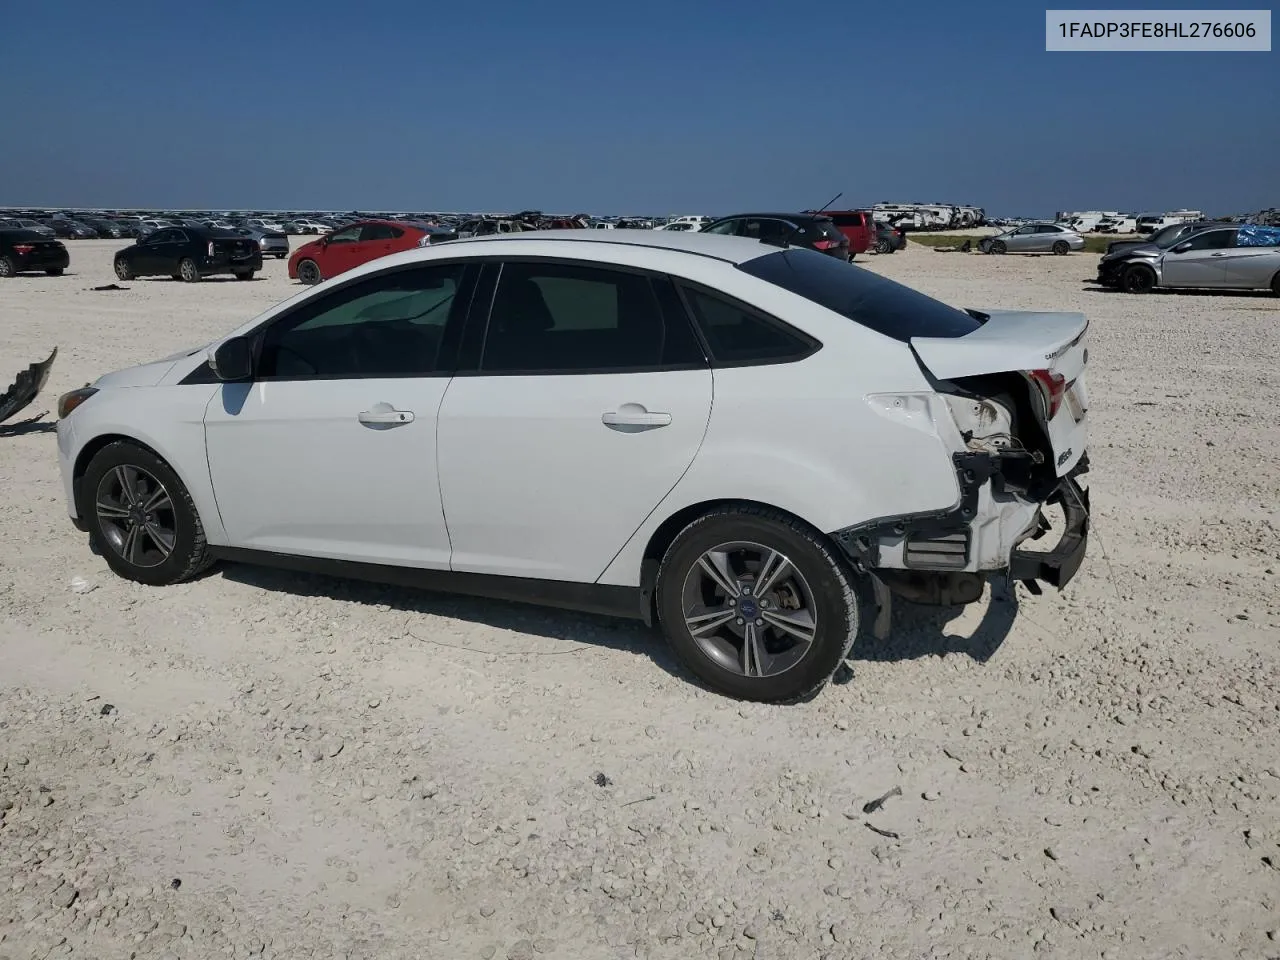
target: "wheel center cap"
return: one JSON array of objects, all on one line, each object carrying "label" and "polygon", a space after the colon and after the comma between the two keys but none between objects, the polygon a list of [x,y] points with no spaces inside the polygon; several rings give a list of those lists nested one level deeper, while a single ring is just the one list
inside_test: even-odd
[{"label": "wheel center cap", "polygon": [[753,619],[757,617],[759,613],[759,607],[756,598],[745,596],[739,600],[739,609],[743,617]]}]

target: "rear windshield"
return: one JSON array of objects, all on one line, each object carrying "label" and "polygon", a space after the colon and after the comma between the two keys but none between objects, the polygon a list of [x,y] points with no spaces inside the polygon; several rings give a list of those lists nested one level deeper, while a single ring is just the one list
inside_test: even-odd
[{"label": "rear windshield", "polygon": [[889,279],[823,254],[803,249],[787,249],[738,264],[738,269],[819,304],[853,321],[899,341],[906,342],[915,337],[962,337],[979,328],[980,322],[968,314]]}]

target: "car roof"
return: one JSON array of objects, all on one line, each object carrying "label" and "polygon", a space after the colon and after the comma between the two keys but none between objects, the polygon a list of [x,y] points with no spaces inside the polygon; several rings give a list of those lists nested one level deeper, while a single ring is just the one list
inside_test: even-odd
[{"label": "car roof", "polygon": [[646,247],[711,258],[734,264],[742,263],[779,250],[777,246],[763,244],[755,239],[693,232],[646,230],[607,231],[591,229],[529,231],[458,239],[423,249],[439,251],[456,247],[536,241],[560,241],[584,245],[584,255],[591,245]]},{"label": "car roof", "polygon": [[825,211],[819,214],[793,211],[794,212],[751,212],[737,213],[717,218],[717,222],[730,219],[751,218],[769,219],[814,220],[830,219],[829,212]]},{"label": "car roof", "polygon": [[24,228],[9,228],[0,226],[0,235],[3,239],[11,241],[20,240],[45,240],[44,236],[34,231]]}]

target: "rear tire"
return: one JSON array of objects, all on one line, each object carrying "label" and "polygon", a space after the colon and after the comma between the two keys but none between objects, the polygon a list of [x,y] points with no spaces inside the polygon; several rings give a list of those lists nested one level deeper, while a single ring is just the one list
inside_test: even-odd
[{"label": "rear tire", "polygon": [[[851,649],[860,622],[860,607],[852,572],[825,537],[796,519],[770,508],[744,505],[713,510],[689,524],[675,539],[662,561],[657,578],[657,611],[664,633],[679,659],[710,688],[732,697],[763,702],[796,702],[815,692],[829,680]],[[778,626],[780,622],[801,633],[804,639]],[[736,599],[722,583],[739,592]]]},{"label": "rear tire", "polygon": [[1144,265],[1131,265],[1123,273],[1121,279],[1121,287],[1127,292],[1133,294],[1143,294],[1148,293],[1155,287],[1156,279],[1154,272],[1148,267]]},{"label": "rear tire", "polygon": [[64,268],[49,268],[45,270],[47,275],[54,276],[62,276],[64,273]]},{"label": "rear tire", "polygon": [[0,278],[10,278],[16,276],[18,271],[15,263],[11,257],[3,255],[0,259]]},{"label": "rear tire", "polygon": [[278,253],[274,255],[277,259],[283,259],[285,258],[287,254],[282,253]]},{"label": "rear tire", "polygon": [[237,281],[246,281],[254,279],[254,271],[239,271],[234,274]]},{"label": "rear tire", "polygon": [[1069,253],[1069,245],[1064,241],[1059,240],[1052,245],[1052,251],[1055,255],[1064,256]]},{"label": "rear tire", "polygon": [[1280,296],[1280,271],[1273,278],[1271,284],[1271,290],[1274,295]]},{"label": "rear tire", "polygon": [[179,262],[178,277],[183,281],[189,283],[199,282],[201,279],[197,266],[192,258],[184,258]]},{"label": "rear tire", "polygon": [[118,258],[114,262],[114,271],[118,279],[126,282],[131,280],[135,277],[127,261]]},{"label": "rear tire", "polygon": [[323,277],[319,268],[315,261],[309,259],[305,259],[298,263],[297,272],[298,280],[302,283],[308,285],[314,285],[322,282]]},{"label": "rear tire", "polygon": [[888,254],[893,252],[893,248],[890,242],[886,239],[881,239],[876,242],[875,249],[876,253],[882,255]]},{"label": "rear tire", "polygon": [[198,513],[186,488],[166,462],[150,450],[129,441],[115,441],[98,452],[90,462],[77,490],[78,512],[111,570],[123,578],[154,586],[174,584],[193,577],[213,564]]}]

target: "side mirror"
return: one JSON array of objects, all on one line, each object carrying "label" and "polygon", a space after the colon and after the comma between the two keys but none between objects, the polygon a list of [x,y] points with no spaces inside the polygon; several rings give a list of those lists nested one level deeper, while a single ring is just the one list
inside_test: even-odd
[{"label": "side mirror", "polygon": [[217,378],[223,382],[237,382],[251,379],[253,370],[253,353],[250,341],[247,337],[240,336],[227,339],[213,351],[209,359],[209,365]]},{"label": "side mirror", "polygon": [[1183,242],[1178,244],[1172,248],[1172,252],[1177,253],[1186,252],[1191,249],[1191,243],[1189,242]]}]

